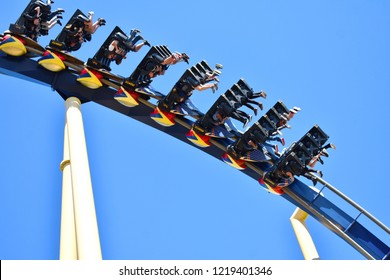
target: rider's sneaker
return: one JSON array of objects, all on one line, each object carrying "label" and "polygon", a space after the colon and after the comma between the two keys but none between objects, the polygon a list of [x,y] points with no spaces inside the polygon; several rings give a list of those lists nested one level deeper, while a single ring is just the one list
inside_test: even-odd
[{"label": "rider's sneaker", "polygon": [[246,119],[244,124],[243,127],[244,128],[248,125],[250,121],[249,119],[250,118]]},{"label": "rider's sneaker", "polygon": [[213,75],[218,76],[219,76],[223,73],[222,72],[218,70],[214,70],[213,73]]},{"label": "rider's sneaker", "polygon": [[293,109],[298,112],[301,111],[301,108],[294,106]]},{"label": "rider's sneaker", "polygon": [[182,60],[186,62],[188,64],[189,64],[189,60],[190,58],[186,53],[182,53],[181,56]]},{"label": "rider's sneaker", "polygon": [[326,157],[329,157],[329,155],[326,149],[323,149],[320,154]]}]

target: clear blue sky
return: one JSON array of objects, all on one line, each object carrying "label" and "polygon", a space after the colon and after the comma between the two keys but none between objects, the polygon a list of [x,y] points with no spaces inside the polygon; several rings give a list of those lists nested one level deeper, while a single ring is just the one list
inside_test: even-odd
[{"label": "clear blue sky", "polygon": [[[211,65],[222,63],[224,67],[218,94],[208,91],[194,94],[192,100],[204,113],[218,97],[242,76],[256,90],[264,89],[269,95],[264,105],[265,111],[278,100],[283,100],[288,107],[299,106],[303,110],[291,121],[292,129],[284,132],[287,145],[297,140],[314,124],[319,124],[337,146],[323,166],[324,178],[389,226],[390,222],[389,206],[390,192],[387,178],[389,163],[388,135],[390,131],[388,121],[390,82],[390,2],[386,0],[320,1],[258,1],[119,1],[58,1],[52,6],[65,8],[64,24],[78,7],[85,13],[95,11],[95,18],[104,17],[108,24],[98,30],[91,41],[73,54],[83,60],[92,57],[108,34],[117,25],[127,32],[137,27],[152,44],[166,44],[170,49],[188,53],[193,64],[204,59]],[[257,182],[225,164],[188,145],[125,116],[93,103],[88,103],[82,107],[102,249],[104,259],[299,259],[303,258],[289,221],[295,207],[285,200],[261,189]],[[47,87],[0,75],[0,132],[0,259],[59,259],[60,208],[62,175],[59,168],[63,153],[64,103],[60,96]],[[322,259],[365,259],[358,252],[315,220],[310,217],[307,222]],[[152,85],[163,93],[168,92],[187,67],[184,62],[171,67],[165,76],[156,78]],[[125,76],[130,74],[148,51],[146,47],[139,52],[129,54],[120,66],[113,64],[113,72]],[[8,2],[8,11],[1,16],[0,29],[5,30],[14,22],[27,4],[28,0]],[[61,31],[57,26],[38,41],[44,46]]]}]

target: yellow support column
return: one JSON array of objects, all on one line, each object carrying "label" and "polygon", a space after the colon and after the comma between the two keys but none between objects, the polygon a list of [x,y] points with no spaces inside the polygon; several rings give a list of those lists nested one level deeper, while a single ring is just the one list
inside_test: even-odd
[{"label": "yellow support column", "polygon": [[309,214],[299,208],[297,208],[293,214],[290,219],[299,244],[305,260],[316,260],[320,259],[314,243],[308,230],[305,221]]},{"label": "yellow support column", "polygon": [[61,163],[60,168],[63,173],[62,188],[62,199],[61,222],[60,245],[60,260],[77,260],[77,249],[76,234],[74,214],[73,194],[72,187],[72,183],[71,170],[69,156],[69,146],[68,139],[67,124],[65,124],[64,137],[64,149],[63,160]]},{"label": "yellow support column", "polygon": [[102,256],[95,207],[88,158],[83,123],[80,107],[81,101],[75,97],[71,97],[66,100],[66,118],[68,129],[68,135],[71,169],[73,192],[73,198],[75,217],[77,248],[78,259],[83,260],[101,260]]}]

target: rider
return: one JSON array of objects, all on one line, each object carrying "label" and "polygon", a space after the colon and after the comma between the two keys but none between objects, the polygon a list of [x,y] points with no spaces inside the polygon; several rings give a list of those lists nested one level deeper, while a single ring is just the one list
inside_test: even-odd
[{"label": "rider", "polygon": [[152,79],[160,75],[164,75],[166,70],[168,69],[170,65],[173,65],[181,61],[185,61],[188,65],[189,57],[186,53],[175,52],[171,55],[165,58],[161,57],[158,53],[154,53],[147,57],[145,64],[140,67],[140,72],[135,79],[135,83],[141,83],[145,85],[151,83]]},{"label": "rider", "polygon": [[230,117],[234,118],[234,119],[238,120],[244,124],[244,127],[251,121],[252,117],[243,111],[239,110],[240,104],[231,100],[225,100],[219,104],[216,111],[212,116],[212,121],[215,126],[222,124]]},{"label": "rider", "polygon": [[206,83],[209,81],[214,79],[211,74],[208,73],[206,79],[201,80],[201,81],[191,76],[187,76],[187,77],[183,79],[178,81],[173,88],[170,93],[164,101],[169,106],[167,107],[172,108],[175,106],[184,103],[192,95],[194,90],[203,91],[211,88],[214,93],[218,88],[218,83]]},{"label": "rider", "polygon": [[[140,32],[138,29],[132,29],[129,36],[124,36],[124,34],[117,32],[114,36],[114,38],[108,47],[108,51],[107,56],[111,61],[115,61],[117,65],[121,64],[122,60],[126,58],[126,54],[131,51],[134,52],[138,52],[144,45],[151,46],[149,42],[140,35],[136,35]],[[137,44],[138,40],[144,40],[141,43]]]},{"label": "rider", "polygon": [[[117,65],[121,64],[122,60],[126,58],[127,53],[131,51],[136,52],[140,50],[144,45],[151,46],[147,40],[144,40],[142,36],[136,35],[141,31],[134,29],[130,31],[129,37],[122,32],[117,32],[111,36],[109,44],[102,47],[95,56],[94,59],[100,63],[101,63],[101,67],[107,70],[111,71],[110,64],[113,60]],[[137,44],[138,40],[143,40],[143,42]]]},{"label": "rider", "polygon": [[281,175],[278,180],[276,187],[282,187],[280,188],[286,187],[293,183],[295,179],[293,173],[289,171],[284,171],[280,173],[282,174]]},{"label": "rider", "polygon": [[266,98],[267,94],[263,91],[261,91],[257,93],[255,93],[252,91],[244,89],[241,90],[241,91],[244,95],[237,93],[238,94],[234,94],[234,96],[238,102],[242,105],[247,107],[254,111],[254,114],[257,115],[257,108],[254,107],[250,104],[253,104],[258,105],[261,110],[263,110],[263,104],[254,100],[255,98],[260,97]]},{"label": "rider", "polygon": [[51,12],[51,7],[52,1],[47,1],[47,3],[40,1],[36,1],[31,3],[28,7],[28,11],[22,15],[23,21],[16,24],[23,25],[25,28],[24,35],[36,41],[40,35],[48,35],[48,30],[52,28],[56,24],[62,25],[59,19],[62,19],[61,13],[65,11],[63,9],[59,9],[55,12]]}]

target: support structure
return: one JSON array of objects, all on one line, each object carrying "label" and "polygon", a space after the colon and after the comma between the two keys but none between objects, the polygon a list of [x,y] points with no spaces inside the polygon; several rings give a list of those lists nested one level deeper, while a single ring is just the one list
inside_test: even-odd
[{"label": "support structure", "polygon": [[62,199],[61,220],[60,253],[60,260],[78,260],[77,252],[76,231],[75,225],[74,206],[73,201],[72,178],[70,163],[69,147],[68,138],[68,130],[67,123],[65,123],[64,136],[64,147],[63,160],[61,163],[60,168],[63,173],[62,188]]},{"label": "support structure", "polygon": [[305,260],[318,260],[320,259],[314,243],[308,230],[305,221],[309,214],[299,208],[298,207],[290,218],[291,222],[299,244]]},{"label": "support structure", "polygon": [[101,249],[93,193],[87,151],[82,116],[80,108],[81,103],[79,99],[74,97],[70,97],[65,101],[66,109],[66,117],[64,149],[64,160],[61,164],[61,169],[63,172],[63,191],[61,227],[61,238],[60,259],[98,260],[102,259]]}]

